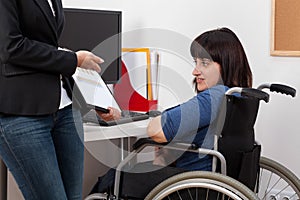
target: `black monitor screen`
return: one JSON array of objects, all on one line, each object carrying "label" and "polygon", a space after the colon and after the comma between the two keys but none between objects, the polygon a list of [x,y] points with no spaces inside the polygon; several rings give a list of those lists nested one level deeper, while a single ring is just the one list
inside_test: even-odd
[{"label": "black monitor screen", "polygon": [[101,64],[101,75],[104,81],[108,84],[112,84],[117,83],[121,75],[121,11],[88,10],[84,9],[64,8],[65,18],[65,24],[64,29],[59,41],[59,46],[70,49],[74,51],[81,50],[88,50],[103,58],[105,62]]}]

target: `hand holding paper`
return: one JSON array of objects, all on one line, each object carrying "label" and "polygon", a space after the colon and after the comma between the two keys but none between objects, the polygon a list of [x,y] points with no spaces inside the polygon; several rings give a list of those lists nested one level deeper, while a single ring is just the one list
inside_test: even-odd
[{"label": "hand holding paper", "polygon": [[104,82],[100,75],[95,71],[93,70],[89,70],[81,68],[78,67],[73,77],[88,106],[102,112],[109,112],[108,107],[112,107],[119,108],[118,105],[115,100],[107,86]]},{"label": "hand holding paper", "polygon": [[86,69],[94,70],[99,73],[101,70],[101,69],[99,65],[105,61],[103,59],[97,56],[91,52],[83,50],[81,50],[76,52],[78,63],[78,67],[80,67]]}]

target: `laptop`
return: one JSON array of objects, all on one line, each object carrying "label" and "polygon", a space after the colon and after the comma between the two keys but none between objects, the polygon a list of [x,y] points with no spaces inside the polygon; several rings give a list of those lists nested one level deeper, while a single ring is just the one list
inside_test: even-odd
[{"label": "laptop", "polygon": [[[98,124],[102,126],[110,126],[148,119],[149,117],[148,113],[138,112],[125,110],[121,110],[120,107],[109,89],[101,77],[97,72],[93,70],[89,70],[81,68],[77,68],[73,76],[75,82],[87,105],[91,110],[85,115],[83,117],[83,121],[86,122],[94,123]],[[106,107],[113,107],[119,109],[121,112],[121,118],[117,120],[108,121],[104,121],[96,112],[96,110],[104,113],[108,113],[109,111]]]}]

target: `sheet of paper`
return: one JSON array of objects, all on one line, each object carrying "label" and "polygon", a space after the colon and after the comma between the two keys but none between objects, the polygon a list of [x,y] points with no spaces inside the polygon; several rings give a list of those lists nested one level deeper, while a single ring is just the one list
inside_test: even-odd
[{"label": "sheet of paper", "polygon": [[80,91],[85,99],[86,103],[91,105],[100,107],[105,108],[110,107],[108,106],[114,107],[119,109],[119,107],[113,96],[110,91],[101,77],[96,71],[92,70],[88,70],[81,68],[77,68],[75,73],[74,73],[73,77]]},{"label": "sheet of paper", "polygon": [[122,51],[122,60],[125,66],[126,66],[127,72],[129,76],[131,85],[134,89],[137,92],[142,96],[147,99],[148,97],[148,91],[147,86],[148,88],[147,79],[147,71],[149,67],[150,63],[149,57],[149,49],[145,48],[138,48],[134,49],[128,48],[123,48]]}]

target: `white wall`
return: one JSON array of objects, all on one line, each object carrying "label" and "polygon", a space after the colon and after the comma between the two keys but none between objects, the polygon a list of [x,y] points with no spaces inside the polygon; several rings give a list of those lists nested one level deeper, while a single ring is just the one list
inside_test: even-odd
[{"label": "white wall", "polygon": [[[149,1],[141,0],[64,0],[63,2],[65,7],[98,9],[119,10],[123,12],[123,32],[126,33],[136,30],[143,30],[136,34],[135,40],[123,40],[125,47],[134,46],[138,47],[151,45],[150,41],[163,43],[170,39],[170,43],[175,43],[163,33],[161,38],[157,34],[150,34],[156,32],[163,31],[167,34],[181,38],[179,43],[183,46],[180,51],[188,53],[188,45],[182,42],[192,39],[204,31],[211,29],[225,26],[230,28],[237,34],[244,46],[254,75],[254,86],[258,86],[261,83],[270,82],[285,83],[292,86],[300,90],[300,57],[272,57],[269,52],[270,46],[271,0],[205,0],[187,0],[189,1],[177,0],[168,1],[154,0]],[[289,97],[275,94],[272,94],[270,104],[262,103],[258,118],[256,125],[256,132],[258,140],[263,144],[263,154],[280,162],[289,168],[300,177],[300,160],[296,158],[298,149],[300,145],[300,128],[297,123],[299,122],[298,117],[300,114],[300,99],[297,97],[293,99]],[[176,47],[170,47],[170,52],[162,52],[162,68],[161,80],[165,84],[170,84],[175,81],[178,84],[184,80],[182,85],[178,87],[186,93],[176,93],[177,86],[171,85],[170,89],[166,89],[167,85],[160,90],[160,97],[159,102],[163,108],[172,105],[177,101],[181,101],[189,97],[193,93],[189,88],[191,81],[191,58],[183,56],[175,55],[171,52],[177,51]],[[154,35],[157,40],[148,40]],[[145,28],[155,28],[150,31]]]}]

